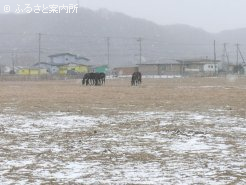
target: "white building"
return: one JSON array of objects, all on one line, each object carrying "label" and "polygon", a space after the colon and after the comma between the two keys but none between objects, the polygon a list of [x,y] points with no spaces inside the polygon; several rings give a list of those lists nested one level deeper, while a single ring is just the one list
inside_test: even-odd
[{"label": "white building", "polygon": [[50,74],[54,74],[58,73],[60,67],[66,65],[85,65],[88,63],[89,59],[84,57],[82,57],[68,53],[59,53],[61,54],[56,54],[48,56],[49,57],[48,62],[42,62],[34,64],[33,67],[35,67],[47,69],[47,70]]},{"label": "white building", "polygon": [[219,66],[218,63],[214,64],[215,63],[206,63],[208,64],[205,63],[203,67],[203,71],[206,72],[218,72],[219,67],[218,69]]},{"label": "white building", "polygon": [[5,74],[9,74],[12,69],[11,67],[5,65],[1,65],[0,63],[0,75]]},{"label": "white building", "polygon": [[207,59],[193,59],[177,60],[182,66],[183,70],[182,70],[184,74],[195,73],[200,74],[204,74],[211,75],[217,73],[221,71],[221,64],[220,66],[221,61],[217,60],[216,61],[209,59],[205,58]]},{"label": "white building", "polygon": [[84,64],[84,63],[89,61],[89,59],[84,57],[79,57],[76,55],[75,55],[68,53],[59,53],[61,54],[57,54],[48,56],[49,58],[49,59],[48,63],[53,64],[69,64],[71,63]]}]

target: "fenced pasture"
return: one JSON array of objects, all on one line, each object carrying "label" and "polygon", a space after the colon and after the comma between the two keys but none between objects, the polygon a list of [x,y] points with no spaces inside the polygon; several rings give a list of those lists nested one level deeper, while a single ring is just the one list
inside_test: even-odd
[{"label": "fenced pasture", "polygon": [[105,86],[81,86],[81,80],[31,81],[1,81],[0,100],[0,184],[158,184],[246,184],[246,107],[246,78],[231,77],[225,78],[173,78],[161,79],[143,78],[143,83],[139,86],[131,87],[130,78],[107,79]]}]

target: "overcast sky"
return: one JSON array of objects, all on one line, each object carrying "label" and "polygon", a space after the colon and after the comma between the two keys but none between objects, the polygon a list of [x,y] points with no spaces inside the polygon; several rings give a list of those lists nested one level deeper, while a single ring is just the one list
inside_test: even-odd
[{"label": "overcast sky", "polygon": [[[212,32],[217,32],[228,29],[233,29],[246,27],[246,0],[80,0],[80,6],[95,10],[102,8],[105,8],[112,11],[121,12],[134,17],[142,18],[153,21],[159,24],[165,25],[170,24],[185,24],[201,28],[207,31]],[[62,5],[63,3],[67,5],[72,3],[73,4],[77,4],[78,0],[1,0],[0,2],[1,12],[4,12],[4,5],[10,5],[11,10],[16,9],[18,3],[22,7],[24,7],[24,4],[28,3],[34,6],[38,4],[52,5],[53,4]]]}]

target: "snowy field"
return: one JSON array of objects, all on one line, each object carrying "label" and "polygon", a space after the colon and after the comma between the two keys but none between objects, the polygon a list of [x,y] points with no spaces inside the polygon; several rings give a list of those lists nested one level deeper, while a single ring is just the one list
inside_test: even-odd
[{"label": "snowy field", "polygon": [[241,185],[246,184],[246,119],[229,115],[222,110],[210,110],[206,112],[133,112],[112,110],[116,114],[109,115],[105,114],[97,115],[83,115],[75,113],[57,112],[49,113],[41,112],[37,113],[15,114],[13,109],[9,108],[4,110],[0,115],[0,184],[70,184],[176,184],[236,184]]}]

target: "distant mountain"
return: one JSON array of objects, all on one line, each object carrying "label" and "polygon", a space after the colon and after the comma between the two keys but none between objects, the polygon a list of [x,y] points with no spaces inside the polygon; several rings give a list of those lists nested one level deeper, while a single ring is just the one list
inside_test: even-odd
[{"label": "distant mountain", "polygon": [[240,28],[242,29],[229,30],[223,31],[218,34],[217,33],[217,37],[219,40],[223,40],[224,42],[231,43],[244,43],[245,45],[246,41],[246,28]]},{"label": "distant mountain", "polygon": [[38,33],[41,33],[40,43],[41,49],[41,61],[46,61],[49,55],[58,53],[67,52],[87,57],[91,59],[90,64],[107,64],[107,54],[109,45],[110,66],[129,66],[134,65],[139,62],[140,45],[141,43],[142,61],[145,62],[166,58],[170,59],[183,58],[198,58],[213,57],[213,39],[218,40],[217,50],[219,50],[218,55],[222,55],[222,43],[227,42],[234,43],[238,42],[242,43],[246,43],[246,29],[226,31],[216,34],[212,34],[200,29],[185,25],[170,25],[162,26],[146,20],[130,17],[121,13],[111,12],[105,9],[94,11],[80,7],[77,14],[68,14],[64,13],[58,14],[0,14],[0,20],[1,24],[0,31],[0,63],[6,63],[10,64],[14,61],[17,65],[27,65],[32,64],[38,61],[39,41]]}]

